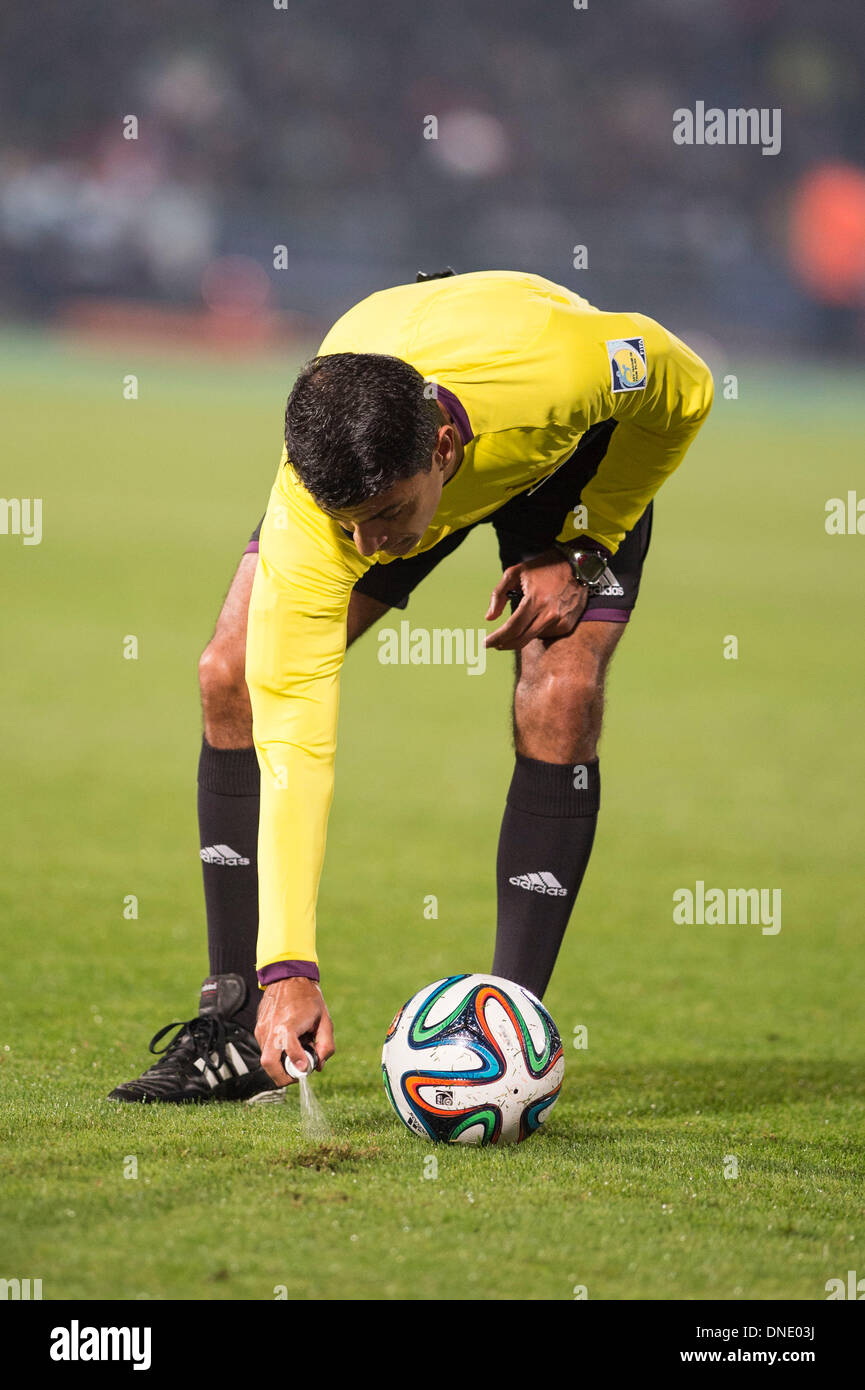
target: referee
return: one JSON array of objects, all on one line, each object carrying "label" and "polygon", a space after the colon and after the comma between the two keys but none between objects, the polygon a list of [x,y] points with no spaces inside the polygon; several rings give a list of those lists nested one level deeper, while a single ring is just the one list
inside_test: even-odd
[{"label": "referee", "polygon": [[322,991],[316,937],[316,906],[333,785],[339,679],[346,648],[391,608],[405,609],[413,589],[480,524],[494,526],[503,572],[490,580],[488,649],[515,652],[514,769],[502,820],[496,868],[498,907],[493,971],[543,996],[589,860],[600,803],[599,742],[606,671],[634,608],[651,533],[652,497],[681,461],[711,407],[713,382],[705,363],[674,335],[643,314],[601,312],[568,289],[528,273],[488,271],[434,276],[371,295],[342,316],[300,374],[288,400],[284,449],[264,521],[246,550],[201,663],[204,734],[199,770],[199,812],[211,968],[195,1019],[160,1030],[150,1047],[175,1030],[159,1061],[139,1078],[114,1089],[112,1099],[136,1101],[257,1100],[280,1098],[288,1081],[282,1058],[305,1070],[304,1043],[323,1064],[334,1052],[332,1024]]}]

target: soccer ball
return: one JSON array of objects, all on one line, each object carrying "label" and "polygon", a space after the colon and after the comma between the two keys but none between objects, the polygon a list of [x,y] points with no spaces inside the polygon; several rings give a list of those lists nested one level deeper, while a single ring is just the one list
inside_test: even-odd
[{"label": "soccer ball", "polygon": [[421,989],[398,1012],[387,1033],[382,1054],[384,1087],[398,1116],[411,1131],[427,1140],[481,1145],[522,1141],[531,1135],[547,1117],[561,1090],[564,1068],[563,1046],[554,1022],[539,1000],[525,988],[501,978],[474,974],[452,976]]}]

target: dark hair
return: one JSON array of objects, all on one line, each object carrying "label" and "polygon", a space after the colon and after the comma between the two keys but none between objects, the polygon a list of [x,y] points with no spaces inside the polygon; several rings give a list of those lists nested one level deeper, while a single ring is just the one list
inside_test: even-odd
[{"label": "dark hair", "polygon": [[398,481],[430,469],[440,421],[434,400],[424,396],[424,378],[409,364],[396,357],[381,354],[348,352],[315,357],[303,368],[288,399],[285,420],[285,437],[289,459],[304,486],[322,507],[332,510],[351,508],[389,489]]}]

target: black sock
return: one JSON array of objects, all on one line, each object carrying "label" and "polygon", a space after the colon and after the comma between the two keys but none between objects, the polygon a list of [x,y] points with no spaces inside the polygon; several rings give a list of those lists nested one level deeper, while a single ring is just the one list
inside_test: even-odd
[{"label": "black sock", "polygon": [[259,770],[254,748],[214,749],[203,739],[198,772],[198,809],[211,975],[233,972],[242,976],[247,986],[247,1001],[234,1019],[243,1026],[253,1030],[260,996],[255,968],[258,922],[257,846],[260,790]]},{"label": "black sock", "polygon": [[541,762],[518,754],[500,833],[497,862],[498,922],[492,973],[522,985],[543,998],[591,853],[600,800],[599,760],[572,766]]}]

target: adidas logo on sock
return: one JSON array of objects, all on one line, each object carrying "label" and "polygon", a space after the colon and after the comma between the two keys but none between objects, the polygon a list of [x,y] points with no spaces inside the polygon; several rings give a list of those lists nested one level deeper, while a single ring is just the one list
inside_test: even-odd
[{"label": "adidas logo on sock", "polygon": [[563,887],[552,873],[545,871],[539,871],[512,877],[508,881],[513,885],[537,893],[555,896],[566,896],[567,890]]},{"label": "adidas logo on sock", "polygon": [[242,856],[225,844],[220,844],[200,849],[200,857],[205,863],[228,866],[246,866],[250,864],[250,859]]}]

